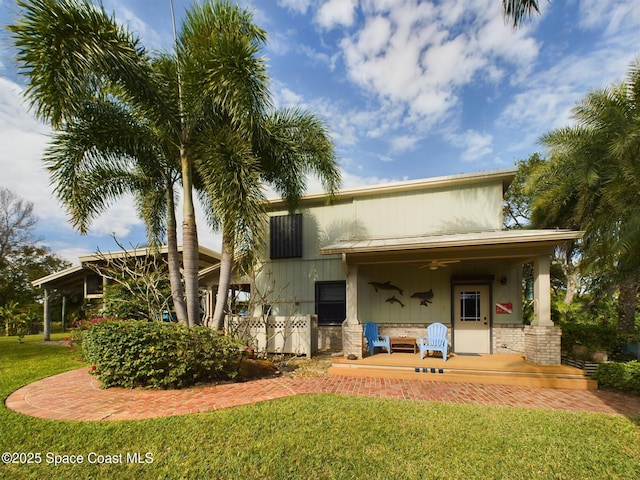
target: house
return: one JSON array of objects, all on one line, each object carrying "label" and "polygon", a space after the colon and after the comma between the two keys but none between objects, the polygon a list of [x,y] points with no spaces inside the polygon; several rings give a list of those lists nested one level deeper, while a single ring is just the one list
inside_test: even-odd
[{"label": "house", "polygon": [[[363,323],[375,321],[384,335],[415,337],[425,336],[427,325],[436,322],[446,324],[454,354],[478,354],[523,353],[527,361],[541,365],[560,365],[560,329],[551,322],[550,261],[555,246],[579,238],[582,232],[563,230],[502,230],[503,195],[517,171],[510,169],[409,181],[341,191],[329,200],[324,193],[302,197],[295,212],[290,212],[282,199],[268,202],[269,241],[251,278],[234,278],[226,329],[242,329],[260,350],[310,355],[319,349],[342,351],[345,356],[363,357]],[[100,295],[103,282],[88,265],[98,260],[95,255],[80,258],[82,264],[32,282],[45,290],[45,339],[49,332],[48,294],[52,290],[80,289],[88,299]],[[220,255],[201,246],[200,282],[205,324],[210,324],[217,289]],[[525,264],[533,264],[534,321],[526,326],[523,317],[522,270]],[[132,253],[146,256],[146,248]]]},{"label": "house", "polygon": [[[110,260],[127,259],[132,261],[147,257],[153,254],[158,254],[166,259],[168,247],[163,246],[154,251],[148,248],[139,248],[83,256],[79,257],[80,264],[33,281],[32,286],[43,288],[44,328],[44,338],[49,341],[51,316],[49,306],[49,300],[52,292],[56,291],[65,295],[80,293],[85,301],[98,300],[102,298],[103,288],[107,283],[107,279],[96,271],[95,266]],[[216,252],[201,246],[199,246],[199,267],[202,272],[217,268],[220,262],[220,255]],[[62,310],[62,317],[64,323],[65,296],[63,296]],[[178,246],[180,256],[182,251],[182,246]]]},{"label": "house", "polygon": [[[261,298],[253,318],[277,318],[293,322],[311,317],[317,348],[327,348],[360,358],[363,354],[363,323],[375,321],[383,334],[424,337],[428,323],[439,322],[447,324],[453,352],[461,354],[492,354],[522,352],[530,362],[543,365],[560,364],[560,329],[552,323],[550,304],[550,257],[557,244],[579,238],[580,232],[561,230],[503,230],[503,194],[517,171],[511,169],[403,182],[342,191],[329,201],[323,193],[302,198],[295,212],[289,212],[284,201],[274,200],[269,203],[269,246],[255,276],[252,295]],[[522,266],[530,263],[534,269],[534,319],[530,326],[523,323]]]}]

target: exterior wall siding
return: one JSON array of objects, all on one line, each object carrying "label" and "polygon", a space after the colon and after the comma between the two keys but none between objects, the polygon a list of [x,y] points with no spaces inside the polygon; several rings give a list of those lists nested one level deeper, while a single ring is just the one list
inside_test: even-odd
[{"label": "exterior wall siding", "polygon": [[264,266],[256,279],[256,290],[264,299],[264,303],[270,305],[274,315],[315,315],[315,281],[342,280],[346,279],[340,258],[332,258],[305,260],[306,259],[290,260],[285,259],[271,261]]},{"label": "exterior wall siding", "polygon": [[[496,230],[502,227],[502,212],[503,178],[484,178],[482,182],[433,186],[426,182],[424,188],[380,193],[359,193],[350,198],[347,194],[342,195],[329,206],[322,199],[303,201],[297,213],[302,213],[303,258],[270,260],[269,245],[265,246],[263,268],[256,277],[255,288],[266,297],[263,302],[271,306],[273,315],[315,315],[315,282],[346,280],[342,257],[319,254],[321,248],[344,240]],[[458,275],[494,275],[493,300],[513,303],[514,311],[507,315],[493,315],[493,324],[511,324],[521,322],[522,316],[519,291],[520,269],[497,262],[466,262],[431,271],[418,263],[409,264],[360,265],[358,275],[358,306],[359,322],[373,321],[382,324],[414,325],[426,327],[428,323],[439,322],[451,324],[451,277]],[[319,348],[328,345],[338,345],[336,333],[325,327],[320,328]],[[421,305],[419,299],[411,298],[412,293],[432,290],[434,295],[428,306]],[[368,282],[387,282],[397,286],[404,291],[376,290]],[[269,216],[288,215],[285,209],[274,209]],[[390,300],[394,297],[405,306]],[[506,278],[506,284],[500,283],[502,278]]]}]

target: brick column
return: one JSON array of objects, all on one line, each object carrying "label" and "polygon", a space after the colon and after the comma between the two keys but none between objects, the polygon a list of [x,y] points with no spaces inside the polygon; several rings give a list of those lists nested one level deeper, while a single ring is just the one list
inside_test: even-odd
[{"label": "brick column", "polygon": [[358,273],[358,269],[357,265],[349,265],[347,268],[346,291],[346,318],[342,325],[342,336],[343,352],[344,356],[354,355],[358,358],[362,358],[363,338],[363,329],[358,319],[358,300],[357,295]]},{"label": "brick column", "polygon": [[528,325],[524,327],[525,343],[525,360],[531,363],[541,365],[557,365],[561,364],[561,338],[562,332],[560,328],[555,326]]}]

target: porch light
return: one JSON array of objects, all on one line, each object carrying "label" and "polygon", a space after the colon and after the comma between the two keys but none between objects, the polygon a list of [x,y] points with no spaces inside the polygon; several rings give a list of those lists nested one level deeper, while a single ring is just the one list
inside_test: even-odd
[{"label": "porch light", "polygon": [[527,279],[525,289],[525,300],[530,301],[534,300],[533,284],[533,280],[531,279]]}]

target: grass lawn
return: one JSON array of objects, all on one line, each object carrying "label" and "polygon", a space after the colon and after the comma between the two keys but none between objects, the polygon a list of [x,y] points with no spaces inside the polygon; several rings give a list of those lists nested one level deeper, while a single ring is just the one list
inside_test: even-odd
[{"label": "grass lawn", "polygon": [[[640,475],[640,419],[594,413],[570,413],[517,408],[454,405],[414,401],[377,399],[329,395],[305,395],[201,414],[148,420],[87,422],[51,421],[27,417],[0,407],[0,452],[40,453],[41,464],[0,464],[0,478],[112,478],[333,479],[493,479],[639,479]],[[3,400],[14,390],[36,379],[82,366],[68,347],[41,344],[41,336],[31,336],[21,346],[15,338],[0,337],[0,396]],[[56,465],[48,463],[55,456],[82,455],[84,463]],[[150,463],[126,463],[138,451],[143,462],[148,451]],[[119,459],[121,455],[123,464],[88,463]]]}]

